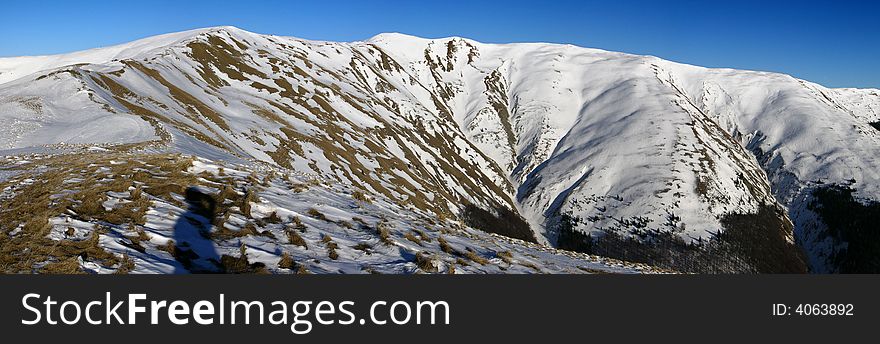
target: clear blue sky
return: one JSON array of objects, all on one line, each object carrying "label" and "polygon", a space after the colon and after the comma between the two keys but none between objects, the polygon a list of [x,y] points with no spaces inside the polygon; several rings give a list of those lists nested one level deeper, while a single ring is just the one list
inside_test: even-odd
[{"label": "clear blue sky", "polygon": [[876,1],[700,1],[468,1],[446,0],[422,1],[241,1],[171,1],[20,1],[4,3],[0,15],[0,56],[53,54],[121,43],[152,35],[208,26],[233,25],[250,31],[314,39],[346,41],[365,39],[381,32],[399,32],[426,37],[462,36],[485,42],[513,42],[530,41],[557,42],[624,52],[654,55],[667,59],[696,65],[782,72],[833,87],[880,87],[880,2]]}]

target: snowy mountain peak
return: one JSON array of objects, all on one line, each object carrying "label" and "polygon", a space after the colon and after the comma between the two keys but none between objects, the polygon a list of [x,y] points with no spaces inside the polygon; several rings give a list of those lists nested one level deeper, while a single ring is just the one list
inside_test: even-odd
[{"label": "snowy mountain peak", "polygon": [[830,89],[781,74],[694,67],[654,58],[557,44],[486,44],[463,38],[426,39],[395,33],[381,34],[359,43],[323,42],[256,34],[232,27],[215,27],[153,37],[117,46],[61,55],[0,59],[0,115],[11,128],[0,136],[0,145],[8,149],[49,146],[128,144],[151,151],[183,153],[214,161],[254,164],[348,188],[421,216],[461,221],[482,229],[531,242],[687,270],[680,262],[698,262],[708,252],[725,264],[721,271],[805,271],[804,250],[811,267],[818,271],[838,271],[854,238],[841,236],[815,196],[830,185],[850,188],[857,204],[869,206],[880,196],[880,136],[877,128],[880,99],[876,90]]}]

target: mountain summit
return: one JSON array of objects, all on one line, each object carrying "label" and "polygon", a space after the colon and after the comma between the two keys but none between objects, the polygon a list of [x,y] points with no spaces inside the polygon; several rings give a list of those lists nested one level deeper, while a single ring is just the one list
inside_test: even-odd
[{"label": "mountain summit", "polygon": [[[299,176],[328,187],[310,201],[318,205],[344,189],[422,221],[458,223],[540,246],[567,249],[686,271],[829,272],[877,272],[877,222],[880,185],[880,90],[832,89],[782,74],[696,67],[648,57],[556,44],[485,44],[462,38],[425,39],[401,34],[382,34],[362,42],[326,42],[257,34],[232,27],[218,27],[157,36],[121,45],[62,55],[0,59],[0,117],[6,126],[0,137],[0,145],[11,157],[36,152],[64,155],[79,149],[106,149],[146,155],[183,154],[202,164],[234,164],[236,169]],[[268,181],[261,201],[280,207],[273,214],[280,215],[287,196]],[[228,227],[240,231],[249,221],[246,216]],[[228,228],[215,223],[204,231],[214,232]],[[416,220],[398,220],[410,227]]]}]

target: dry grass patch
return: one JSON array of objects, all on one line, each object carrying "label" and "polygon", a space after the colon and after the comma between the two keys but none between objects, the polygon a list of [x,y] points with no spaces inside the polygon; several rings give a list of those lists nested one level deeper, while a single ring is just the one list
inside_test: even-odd
[{"label": "dry grass patch", "polygon": [[446,253],[451,254],[455,254],[456,252],[443,237],[438,237],[438,243],[441,250]]},{"label": "dry grass patch", "polygon": [[284,252],[280,260],[279,259],[278,267],[284,269],[292,270],[296,274],[309,274],[308,270],[306,269],[304,265],[298,263],[286,252]]},{"label": "dry grass patch", "polygon": [[368,255],[372,254],[372,246],[367,243],[361,242],[363,243],[359,243],[356,245],[351,247],[357,250],[363,251],[364,253]]},{"label": "dry grass patch", "polygon": [[381,243],[392,246],[393,242],[390,238],[390,225],[383,220],[377,224],[376,229],[377,234],[379,238]]},{"label": "dry grass patch", "polygon": [[329,235],[324,234],[322,237],[321,241],[325,244],[326,250],[327,248],[328,257],[333,260],[338,260],[339,256],[336,250],[338,246],[332,239]]},{"label": "dry grass patch", "polygon": [[323,221],[327,222],[331,222],[325,215],[316,209],[312,208],[309,208],[306,214],[313,218]]},{"label": "dry grass patch", "polygon": [[254,191],[249,189],[245,193],[245,195],[241,201],[239,208],[242,214],[243,215],[248,218],[252,218],[251,207],[250,203],[256,201],[256,195]]},{"label": "dry grass patch", "polygon": [[358,201],[365,203],[371,203],[371,201],[369,197],[362,192],[360,191],[354,191],[352,194],[352,198]]},{"label": "dry grass patch", "polygon": [[271,214],[264,218],[263,219],[264,222],[272,224],[278,224],[283,222],[281,218],[277,215],[277,212],[273,211]]},{"label": "dry grass patch", "polygon": [[424,231],[417,229],[413,229],[414,232],[419,236],[420,240],[431,243],[430,242],[432,241],[430,237]]},{"label": "dry grass patch", "polygon": [[225,273],[242,274],[266,274],[269,272],[264,264],[259,262],[255,263],[250,263],[247,257],[245,245],[240,245],[240,257],[235,257],[227,255],[221,255],[220,264]]},{"label": "dry grass patch", "polygon": [[415,257],[415,262],[419,269],[426,272],[430,273],[434,273],[438,272],[438,270],[434,263],[435,263],[435,259],[434,259],[427,253],[422,252],[418,252]]},{"label": "dry grass patch", "polygon": [[421,240],[414,235],[413,236],[412,232],[407,232],[404,234],[404,238],[420,246],[423,246]]},{"label": "dry grass patch", "polygon": [[509,251],[501,251],[496,253],[496,256],[506,263],[508,264],[512,264],[513,254]]},{"label": "dry grass patch", "polygon": [[481,256],[476,252],[473,250],[469,248],[467,248],[465,253],[464,254],[468,259],[481,265],[485,265],[489,263],[488,259],[485,258]]},{"label": "dry grass patch", "polygon": [[304,249],[308,249],[308,246],[305,240],[296,231],[288,230],[286,231],[288,239],[288,242],[293,245],[303,247]]},{"label": "dry grass patch", "polygon": [[[171,154],[144,154],[109,151],[65,154],[42,159],[39,164],[47,167],[37,172],[26,172],[19,176],[36,180],[31,184],[7,184],[14,186],[14,197],[0,200],[0,271],[10,273],[29,273],[38,272],[65,273],[82,271],[73,263],[82,260],[124,273],[133,269],[130,258],[115,256],[99,246],[99,235],[110,231],[105,225],[112,224],[115,231],[128,227],[129,234],[123,244],[131,249],[144,252],[142,242],[149,239],[139,227],[145,225],[147,213],[154,198],[182,206],[171,194],[183,195],[186,187],[200,185],[199,179],[187,172],[193,159]],[[47,237],[52,230],[48,219],[72,215],[75,219],[100,224],[83,240],[70,240],[73,234],[66,230],[67,239],[55,241]],[[110,191],[128,194],[121,197],[112,210],[105,210],[103,205]],[[179,255],[172,242],[168,244],[167,251]],[[14,229],[16,234],[9,235]]]},{"label": "dry grass patch", "polygon": [[533,263],[529,262],[519,262],[520,265],[533,269],[535,272],[539,273],[543,273],[543,272],[538,266]]},{"label": "dry grass patch", "polygon": [[127,255],[123,255],[119,267],[115,272],[115,274],[127,274],[131,272],[135,268],[135,264],[133,260]]},{"label": "dry grass patch", "polygon": [[292,270],[296,268],[297,265],[291,256],[286,252],[283,252],[281,258],[279,261],[278,266],[279,268],[288,269]]},{"label": "dry grass patch", "polygon": [[306,227],[298,216],[294,216],[291,221],[291,223],[287,225],[288,228],[300,231],[301,233],[305,233],[306,231]]},{"label": "dry grass patch", "polygon": [[254,235],[261,235],[275,237],[270,232],[266,231],[260,232],[253,223],[247,222],[244,227],[239,230],[233,230],[223,226],[210,233],[210,240],[216,240],[223,241]]}]

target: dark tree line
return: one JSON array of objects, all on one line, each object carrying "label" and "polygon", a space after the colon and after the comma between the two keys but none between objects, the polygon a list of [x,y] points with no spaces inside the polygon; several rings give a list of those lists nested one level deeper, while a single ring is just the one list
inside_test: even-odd
[{"label": "dark tree line", "polygon": [[817,188],[813,192],[813,198],[808,208],[817,213],[822,221],[827,225],[829,233],[836,241],[846,243],[846,247],[837,252],[833,257],[833,262],[841,273],[880,273],[880,203],[872,201],[863,204],[855,199],[853,195],[854,191],[851,187],[842,185],[830,185]]},{"label": "dark tree line", "polygon": [[799,247],[786,241],[784,234],[792,229],[775,208],[768,206],[763,208],[756,214],[739,214],[727,216],[721,220],[726,229],[711,239],[686,242],[671,232],[635,228],[624,234],[612,231],[602,231],[596,237],[577,230],[579,219],[563,214],[557,224],[557,244],[559,248],[634,262],[638,262],[682,272],[695,273],[804,273],[808,271],[805,257]]},{"label": "dark tree line", "polygon": [[491,211],[486,210],[471,204],[466,204],[462,210],[461,215],[464,222],[470,226],[486,232],[493,233],[530,242],[538,243],[528,223],[517,213],[504,207],[498,206]]}]

